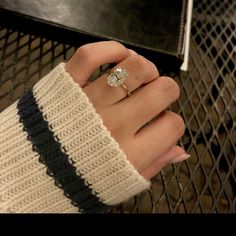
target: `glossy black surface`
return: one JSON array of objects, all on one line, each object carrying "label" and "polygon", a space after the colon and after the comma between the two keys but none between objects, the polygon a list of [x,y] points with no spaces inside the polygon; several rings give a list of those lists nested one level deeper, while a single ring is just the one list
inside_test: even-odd
[{"label": "glossy black surface", "polygon": [[[82,35],[92,36],[93,39],[97,38],[114,39],[123,42],[128,45],[132,45],[145,50],[158,52],[160,54],[170,55],[170,59],[174,56],[176,61],[172,63],[178,63],[176,59],[180,58],[180,53],[182,38],[180,37],[181,15],[183,7],[183,0],[129,0],[50,0],[39,0],[35,1],[23,0],[0,0],[0,8],[9,10],[18,14],[18,16],[23,16],[32,21],[45,23],[47,25],[59,26],[58,28],[64,29],[75,32],[80,33],[80,36],[74,34],[73,37],[79,37]],[[23,21],[21,24],[25,24]],[[72,35],[68,35],[70,38]]]}]

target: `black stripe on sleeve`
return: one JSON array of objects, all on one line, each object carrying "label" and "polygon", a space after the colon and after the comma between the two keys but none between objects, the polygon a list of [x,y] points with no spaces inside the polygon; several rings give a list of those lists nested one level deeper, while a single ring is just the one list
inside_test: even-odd
[{"label": "black stripe on sleeve", "polygon": [[73,163],[66,151],[60,144],[58,139],[50,128],[45,116],[41,112],[32,91],[30,91],[20,98],[18,104],[17,103],[18,114],[20,118],[20,122],[23,124],[24,130],[27,134],[28,140],[32,143],[33,151],[36,151],[40,155],[39,161],[45,165],[47,169],[47,174],[51,176],[55,181],[55,185],[62,189],[64,192],[65,196],[69,198],[74,206],[78,207],[80,212],[87,213],[99,213],[104,212],[111,207],[105,204],[99,199],[91,188],[78,173],[73,165]]}]

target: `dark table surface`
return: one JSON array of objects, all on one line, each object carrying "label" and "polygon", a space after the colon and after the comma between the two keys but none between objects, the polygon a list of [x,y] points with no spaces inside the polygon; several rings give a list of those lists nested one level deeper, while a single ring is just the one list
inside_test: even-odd
[{"label": "dark table surface", "polygon": [[[57,39],[70,40],[70,43],[86,43],[86,41],[101,39],[113,39],[135,48],[135,49],[160,63],[163,61],[161,67],[167,67],[167,71],[177,71],[180,67],[182,51],[183,19],[182,11],[186,4],[185,0],[152,0],[148,1],[144,0],[104,0],[100,1],[96,0],[39,0],[35,1],[21,0],[0,0],[0,8],[10,10],[17,14],[13,16],[21,16],[21,18],[12,18],[12,22],[19,28],[29,26],[30,33],[34,29],[36,34],[39,30],[47,36],[50,36],[50,29],[58,29]],[[5,15],[1,12],[2,18],[0,18],[2,22],[6,19]],[[75,32],[72,36],[67,33]],[[25,20],[30,19],[30,21]]]}]

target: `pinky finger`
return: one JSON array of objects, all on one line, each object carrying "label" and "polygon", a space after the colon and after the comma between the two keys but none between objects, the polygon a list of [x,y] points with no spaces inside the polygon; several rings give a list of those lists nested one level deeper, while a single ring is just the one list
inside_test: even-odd
[{"label": "pinky finger", "polygon": [[183,161],[189,158],[190,156],[191,155],[187,154],[186,153],[180,146],[174,145],[176,146],[172,146],[166,153],[159,157],[155,160],[146,168],[141,172],[141,174],[144,178],[149,179],[150,179],[160,172],[160,170],[168,164],[171,164]]}]

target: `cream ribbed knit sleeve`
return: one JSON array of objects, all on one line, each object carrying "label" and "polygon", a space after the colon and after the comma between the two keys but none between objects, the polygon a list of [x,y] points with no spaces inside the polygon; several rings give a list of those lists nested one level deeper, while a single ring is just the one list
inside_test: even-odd
[{"label": "cream ribbed knit sleeve", "polygon": [[116,141],[112,137],[110,133],[103,124],[102,119],[97,113],[85,94],[64,69],[64,64],[60,64],[52,71],[34,86],[33,90],[28,92],[11,106],[0,114],[0,212],[77,212],[88,213],[103,212],[111,206],[115,205],[148,188],[150,183],[141,176],[130,163]]}]

